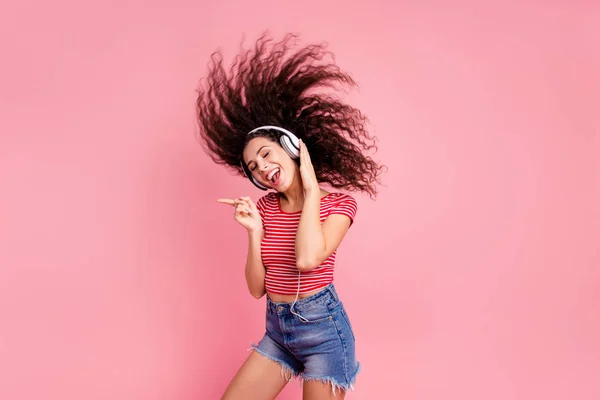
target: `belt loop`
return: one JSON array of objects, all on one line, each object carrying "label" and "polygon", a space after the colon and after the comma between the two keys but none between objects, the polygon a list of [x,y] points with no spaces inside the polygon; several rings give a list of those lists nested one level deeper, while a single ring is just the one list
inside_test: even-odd
[{"label": "belt loop", "polygon": [[329,285],[328,290],[336,302],[340,300],[339,299],[334,287],[333,283]]}]

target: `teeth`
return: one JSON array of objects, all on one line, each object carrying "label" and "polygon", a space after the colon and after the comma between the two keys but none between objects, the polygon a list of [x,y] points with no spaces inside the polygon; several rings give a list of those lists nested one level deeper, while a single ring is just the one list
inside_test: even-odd
[{"label": "teeth", "polygon": [[270,172],[267,177],[268,180],[272,180],[273,177],[275,173],[279,171],[279,168],[276,168]]}]

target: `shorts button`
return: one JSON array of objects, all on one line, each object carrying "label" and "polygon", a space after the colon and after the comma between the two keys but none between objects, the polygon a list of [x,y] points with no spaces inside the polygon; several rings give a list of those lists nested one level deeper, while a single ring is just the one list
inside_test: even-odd
[{"label": "shorts button", "polygon": [[278,311],[281,312],[283,311],[283,307],[282,306],[278,306]]}]

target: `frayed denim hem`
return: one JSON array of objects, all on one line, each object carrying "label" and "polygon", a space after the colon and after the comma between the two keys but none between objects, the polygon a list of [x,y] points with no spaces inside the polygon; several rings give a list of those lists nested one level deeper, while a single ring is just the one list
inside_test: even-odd
[{"label": "frayed denim hem", "polygon": [[288,381],[291,381],[301,373],[296,372],[291,366],[281,360],[275,358],[259,349],[255,343],[252,343],[248,351],[253,350],[272,361],[273,361],[280,365],[281,369],[281,374],[284,379]]},{"label": "frayed denim hem", "polygon": [[253,350],[270,360],[277,363],[281,368],[281,376],[290,383],[295,378],[300,378],[299,381],[300,386],[306,381],[317,381],[322,383],[331,385],[333,395],[336,395],[336,392],[342,392],[353,391],[357,376],[361,369],[360,363],[357,363],[356,369],[348,383],[341,383],[335,378],[327,376],[320,376],[310,375],[303,372],[299,372],[293,369],[290,365],[283,361],[274,357],[259,349],[255,343],[252,343],[248,351]]},{"label": "frayed denim hem", "polygon": [[345,392],[354,390],[354,386],[356,381],[356,377],[359,372],[361,368],[360,364],[357,364],[357,368],[354,374],[348,383],[343,384],[336,381],[336,379],[329,377],[312,376],[303,373],[301,376],[304,381],[318,381],[325,384],[331,384],[332,390],[333,395],[336,395],[336,390],[340,392],[344,391]]}]

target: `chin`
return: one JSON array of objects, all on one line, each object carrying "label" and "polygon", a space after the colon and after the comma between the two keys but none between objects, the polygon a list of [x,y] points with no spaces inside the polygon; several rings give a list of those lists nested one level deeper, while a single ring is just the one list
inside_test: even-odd
[{"label": "chin", "polygon": [[279,186],[275,187],[271,185],[267,185],[268,188],[275,191],[280,192],[284,192],[288,189],[290,185],[288,184],[280,184]]},{"label": "chin", "polygon": [[290,186],[289,184],[285,185],[281,185],[278,187],[273,189],[275,190],[282,193],[288,190]]}]

